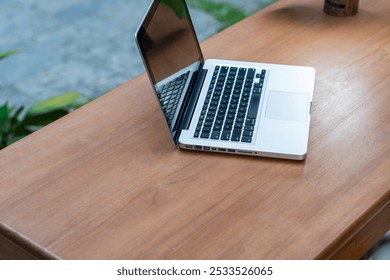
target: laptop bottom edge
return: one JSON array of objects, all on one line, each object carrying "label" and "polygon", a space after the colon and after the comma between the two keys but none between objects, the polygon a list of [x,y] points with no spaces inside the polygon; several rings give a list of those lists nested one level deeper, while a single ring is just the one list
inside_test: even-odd
[{"label": "laptop bottom edge", "polygon": [[301,155],[297,154],[288,154],[273,152],[256,151],[240,149],[230,148],[222,148],[207,146],[186,144],[180,143],[179,148],[186,150],[199,151],[217,153],[234,154],[259,157],[270,158],[293,160],[301,161],[306,159],[306,153]]}]

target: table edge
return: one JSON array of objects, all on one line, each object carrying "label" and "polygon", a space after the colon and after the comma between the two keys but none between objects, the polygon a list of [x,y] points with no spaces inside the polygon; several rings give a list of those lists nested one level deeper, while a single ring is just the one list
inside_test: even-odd
[{"label": "table edge", "polygon": [[[0,221],[0,238],[2,238],[4,242],[8,243],[8,245],[16,248],[15,254],[18,256],[25,256],[30,255],[32,258],[44,260],[57,260],[62,259],[51,252],[20,233],[14,229]],[[3,258],[7,258],[7,256],[2,256]]]}]

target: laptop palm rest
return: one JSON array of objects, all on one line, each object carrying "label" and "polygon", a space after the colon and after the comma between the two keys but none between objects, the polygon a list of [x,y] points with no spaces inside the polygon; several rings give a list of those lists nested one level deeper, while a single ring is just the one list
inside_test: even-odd
[{"label": "laptop palm rest", "polygon": [[277,120],[290,121],[303,122],[307,120],[309,103],[308,100],[308,95],[304,93],[285,92],[277,91],[270,91],[269,95],[266,109],[265,114],[265,118]]}]

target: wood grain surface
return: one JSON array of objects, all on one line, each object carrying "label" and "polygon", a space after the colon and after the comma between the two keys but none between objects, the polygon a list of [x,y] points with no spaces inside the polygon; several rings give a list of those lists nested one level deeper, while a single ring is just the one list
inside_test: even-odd
[{"label": "wood grain surface", "polygon": [[0,152],[0,250],[7,259],[5,247],[9,241],[38,258],[89,259],[287,259],[360,258],[390,227],[390,30],[390,1],[361,1],[359,12],[355,17],[341,18],[328,16],[323,11],[323,1],[302,0],[280,1],[202,43],[205,57],[313,66],[317,71],[308,157],[304,162],[185,151],[177,149],[173,144],[146,75],[140,76]]}]

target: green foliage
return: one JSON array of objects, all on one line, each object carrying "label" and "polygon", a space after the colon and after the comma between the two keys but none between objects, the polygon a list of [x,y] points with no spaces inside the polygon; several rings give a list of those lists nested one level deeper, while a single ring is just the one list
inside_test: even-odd
[{"label": "green foliage", "polygon": [[51,97],[34,105],[31,109],[30,107],[29,113],[33,115],[49,113],[56,110],[60,110],[67,107],[73,105],[71,104],[76,104],[76,102],[80,97],[80,93],[70,92],[59,96],[57,96]]},{"label": "green foliage", "polygon": [[1,149],[17,141],[31,133],[56,120],[64,116],[70,112],[83,105],[85,102],[80,103],[79,100],[81,96],[80,94],[74,92],[70,92],[59,96],[51,97],[38,103],[24,113],[24,106],[15,108],[6,104],[0,106],[0,149]]},{"label": "green foliage", "polygon": [[[31,133],[56,120],[64,116],[75,109],[87,103],[80,101],[81,95],[75,92],[69,92],[62,95],[51,97],[36,104],[26,111],[23,106],[17,108],[10,106],[6,103],[0,106],[0,149],[1,149],[17,141]],[[14,50],[0,53],[0,60],[4,59],[9,56],[15,54],[20,53],[20,51]]]},{"label": "green foliage", "polygon": [[[193,7],[197,8],[206,12],[210,14],[215,18],[221,23],[221,29],[228,27],[240,21],[251,14],[246,12],[236,5],[228,3],[222,1],[217,3],[211,0],[187,0],[188,3]],[[259,4],[258,9],[261,9],[271,4],[277,0],[266,0]]]},{"label": "green foliage", "polygon": [[19,50],[13,50],[9,51],[0,53],[0,60],[4,59],[9,56],[14,54],[21,53]]},{"label": "green foliage", "polygon": [[221,24],[221,30],[247,17],[245,11],[236,6],[229,3],[219,2],[221,3],[216,3],[212,1],[208,0],[189,0],[188,3],[192,6],[199,9],[204,11],[210,14],[218,20]]}]

